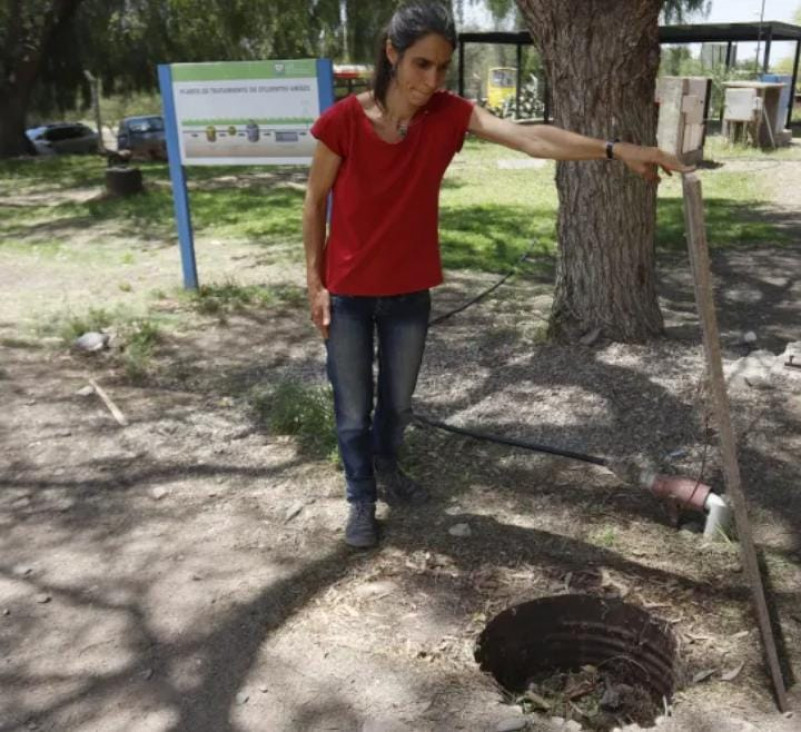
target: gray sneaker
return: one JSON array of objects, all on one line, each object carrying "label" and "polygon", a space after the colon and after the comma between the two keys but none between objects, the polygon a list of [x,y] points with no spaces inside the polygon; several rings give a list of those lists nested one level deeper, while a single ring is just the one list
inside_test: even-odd
[{"label": "gray sneaker", "polygon": [[377,458],[375,462],[375,473],[378,486],[382,489],[385,501],[390,505],[419,505],[429,501],[430,495],[427,490],[403,471],[396,462],[385,461]]},{"label": "gray sneaker", "polygon": [[350,503],[350,509],[345,531],[345,541],[349,546],[357,548],[369,548],[378,545],[378,533],[375,513],[376,507],[374,502],[365,501]]}]

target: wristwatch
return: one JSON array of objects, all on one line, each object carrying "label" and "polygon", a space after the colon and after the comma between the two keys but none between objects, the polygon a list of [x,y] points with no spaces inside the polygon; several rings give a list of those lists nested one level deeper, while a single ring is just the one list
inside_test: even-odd
[{"label": "wristwatch", "polygon": [[613,151],[614,145],[620,140],[616,138],[614,140],[610,140],[606,141],[605,146],[605,151],[607,159],[614,159]]}]

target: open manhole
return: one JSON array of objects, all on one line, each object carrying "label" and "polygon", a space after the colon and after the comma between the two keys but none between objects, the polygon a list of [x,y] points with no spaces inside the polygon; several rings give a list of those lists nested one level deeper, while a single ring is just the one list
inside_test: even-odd
[{"label": "open manhole", "polygon": [[548,716],[576,720],[584,729],[603,732],[632,723],[650,727],[671,698],[676,680],[676,640],[668,626],[642,609],[616,600],[583,595],[564,595],[528,602],[508,609],[491,620],[480,636],[475,651],[476,661],[500,683],[527,712],[539,712]]}]

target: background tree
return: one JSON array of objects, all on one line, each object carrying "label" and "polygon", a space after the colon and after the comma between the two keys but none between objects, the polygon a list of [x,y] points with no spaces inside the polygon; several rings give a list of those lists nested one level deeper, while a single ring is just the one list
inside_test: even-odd
[{"label": "background tree", "polygon": [[[104,95],[154,91],[157,63],[275,58],[326,57],[362,63],[373,62],[378,34],[400,0],[195,0],[0,0],[0,38],[2,62],[0,92],[10,103],[0,108],[0,158],[30,151],[24,133],[29,109],[34,108],[40,116],[75,107],[76,95],[88,102],[89,91],[83,71],[87,70],[100,79]],[[510,5],[512,0],[466,0],[472,2]]]},{"label": "background tree", "polygon": [[68,28],[82,0],[5,0],[0,5],[0,97],[3,101],[0,110],[0,158],[29,151],[29,146],[24,134],[26,116],[36,82],[46,65],[52,69],[54,63],[53,51]]},{"label": "background tree", "polygon": [[[794,67],[794,52],[790,55],[782,58],[773,64],[772,65],[773,70],[779,73],[792,75]],[[801,25],[801,5],[794,12],[792,20],[792,23],[796,25]],[[796,86],[796,94],[801,86],[801,79],[798,79]]]},{"label": "background tree", "polygon": [[172,62],[327,56],[339,57],[342,50],[341,0],[0,0],[0,128],[0,158],[30,152],[24,132],[28,114],[32,106],[42,114],[75,106],[76,95],[82,94],[87,102],[89,93],[84,68],[100,78],[105,94],[153,90],[156,86],[156,64]]},{"label": "background tree", "polygon": [[696,0],[688,2],[687,0],[665,0],[662,9],[660,19],[661,24],[665,25],[689,23],[697,17],[705,18],[709,15],[711,8],[712,0]]},{"label": "background tree", "polygon": [[[559,199],[558,228],[559,249],[551,332],[571,338],[599,327],[606,337],[626,341],[643,341],[663,331],[663,321],[656,294],[654,237],[656,214],[656,187],[629,173],[623,166],[606,160],[588,163],[558,162],[556,178]],[[555,124],[595,138],[625,140],[647,145],[655,145],[656,114],[653,102],[659,58],[658,20],[663,0],[586,0],[580,3],[565,3],[560,0],[517,0],[518,7],[541,53],[552,91]],[[688,2],[683,7],[698,7],[704,3]]]}]

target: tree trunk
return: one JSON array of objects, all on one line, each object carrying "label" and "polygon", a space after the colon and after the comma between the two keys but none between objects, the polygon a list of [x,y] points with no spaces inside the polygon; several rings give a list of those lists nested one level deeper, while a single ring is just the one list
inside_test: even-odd
[{"label": "tree trunk", "polygon": [[25,121],[27,106],[27,98],[21,98],[19,94],[14,94],[8,87],[0,86],[0,97],[4,98],[4,102],[0,107],[0,159],[26,154],[33,154],[35,150],[25,134]]},{"label": "tree trunk", "polygon": [[[11,0],[8,9],[8,30],[5,37],[10,41],[0,62],[0,111],[0,159],[35,152],[25,133],[28,106],[33,88],[38,79],[44,54],[52,51],[50,47],[56,34],[60,31],[63,25],[70,22],[82,0],[51,0],[44,9],[36,6],[32,9],[19,0]],[[24,14],[32,12],[36,15],[35,22]]]},{"label": "tree trunk", "polygon": [[[662,332],[663,322],[656,295],[654,237],[657,187],[630,173],[620,162],[604,161],[558,163],[556,177],[559,199],[558,230],[559,247],[554,304],[551,325],[553,334],[572,338],[598,327],[610,339],[639,342]],[[656,116],[654,94],[659,57],[658,16],[662,0],[584,0],[570,3],[559,0],[516,0],[532,34],[539,46],[553,93],[554,119],[558,126],[596,138],[613,139],[655,145]]]},{"label": "tree trunk", "polygon": [[111,167],[106,169],[105,176],[105,183],[106,189],[111,196],[124,197],[144,192],[143,183],[143,179],[141,171],[138,167],[123,167]]}]

